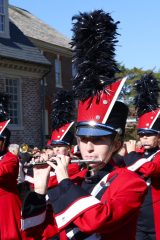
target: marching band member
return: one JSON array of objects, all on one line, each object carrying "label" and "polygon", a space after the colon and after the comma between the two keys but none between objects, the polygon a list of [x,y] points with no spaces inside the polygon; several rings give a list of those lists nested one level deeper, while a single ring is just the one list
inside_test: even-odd
[{"label": "marching band member", "polygon": [[56,95],[53,103],[52,120],[52,135],[50,141],[50,146],[51,146],[53,150],[55,155],[59,154],[66,155],[70,155],[70,151],[72,144],[74,141],[74,122],[75,106],[75,102],[74,98],[73,93],[72,91],[60,90]]},{"label": "marching band member", "polygon": [[150,181],[149,189],[146,196],[143,204],[141,208],[139,218],[138,217],[136,240],[141,240],[148,239],[155,240],[160,240],[160,223],[159,214],[160,208],[159,204],[160,200],[160,180],[159,182],[160,174],[160,149],[158,145],[160,138],[160,110],[158,106],[158,93],[159,89],[157,80],[152,73],[143,75],[141,79],[136,82],[137,95],[135,101],[138,117],[137,132],[138,130],[139,139],[145,151],[139,152],[133,151],[125,157],[125,161],[127,165],[133,168],[139,165],[137,170],[146,178]]},{"label": "marching band member", "polygon": [[19,149],[19,145],[15,144],[10,144],[8,148],[8,152],[3,156],[1,161],[0,162],[0,239],[8,240],[13,239],[20,240],[22,239],[22,235],[20,222],[21,214],[20,215],[21,209],[21,202],[18,191],[17,186],[17,180],[19,168],[19,160],[18,155]]},{"label": "marching band member", "polygon": [[[40,156],[40,157],[35,159],[35,161],[39,160],[44,161],[48,160],[48,156],[49,157],[60,154],[70,156],[70,152],[72,144],[74,141],[74,113],[75,109],[73,93],[70,91],[62,90],[56,93],[55,99],[53,103],[52,122],[52,133],[51,138],[48,142],[44,152]],[[53,236],[53,229],[47,227],[43,233],[43,227],[35,231],[31,232],[31,237],[29,231],[28,234],[29,239],[35,239],[48,238]],[[69,176],[72,180],[73,178],[76,183],[76,178],[80,178],[81,166],[76,163],[74,164],[69,164],[68,168]],[[48,184],[47,187],[49,189],[54,187],[58,184],[56,175],[54,171],[50,171]],[[26,177],[25,176],[26,181],[30,182],[31,189],[35,188],[34,187],[33,169],[29,167]],[[47,222],[51,222],[47,225],[53,224],[51,219],[53,212],[48,201],[47,206]]]},{"label": "marching band member", "polygon": [[[117,238],[125,240],[134,240],[135,236],[136,224],[138,212],[143,200],[147,187],[145,181],[137,174],[125,168],[114,168],[110,163],[113,154],[117,152],[122,145],[128,108],[125,104],[116,100],[126,78],[116,81],[115,74],[117,70],[117,66],[114,57],[114,50],[117,25],[110,16],[101,10],[97,10],[90,13],[81,13],[72,19],[75,21],[73,29],[74,33],[72,44],[74,50],[73,55],[73,61],[78,70],[73,82],[73,87],[76,96],[79,100],[76,133],[78,143],[81,153],[83,159],[91,162],[85,170],[84,177],[80,184],[75,184],[69,177],[67,168],[70,160],[69,156],[58,155],[52,159],[56,164],[50,160],[47,167],[34,167],[35,189],[25,199],[22,212],[22,226],[24,230],[34,232],[36,227],[43,226],[43,231],[45,231],[46,221],[46,205],[45,194],[47,193],[53,209],[54,214],[52,217],[52,233],[59,233],[59,239],[100,239],[117,240]],[[48,181],[47,180],[52,167],[56,174],[59,185],[55,188],[47,190]]]},{"label": "marching band member", "polygon": [[21,202],[17,188],[17,181],[19,169],[19,160],[18,155],[19,149],[19,145],[15,144],[9,144],[10,140],[10,130],[6,127],[10,121],[7,116],[6,110],[7,106],[7,96],[4,94],[0,94],[0,154],[1,158],[0,165],[0,239],[8,240],[12,239],[21,240],[24,233],[22,234],[20,223],[21,211]]},{"label": "marching band member", "polygon": [[[56,95],[53,103],[52,120],[52,133],[50,141],[50,148],[51,146],[53,152],[52,155],[59,155],[71,156],[71,149],[72,145],[75,141],[74,131],[74,127],[75,111],[75,100],[72,91],[60,90]],[[80,165],[76,164],[69,164],[68,166],[68,170],[70,178],[77,176],[75,174],[79,173],[80,169]],[[52,172],[52,176],[49,181],[48,186],[49,188],[54,186],[57,185],[57,179],[55,176],[55,172]]]},{"label": "marching band member", "polygon": [[[72,91],[61,90],[56,93],[55,99],[53,103],[52,120],[52,133],[50,141],[48,142],[46,147],[42,154],[37,153],[39,157],[39,154],[42,161],[48,160],[48,156],[58,155],[59,154],[63,155],[70,156],[70,152],[71,150],[72,144],[75,140],[74,133],[74,123],[73,119],[74,119],[75,104],[73,95]],[[76,164],[69,164],[68,168],[69,174],[71,178],[77,173],[79,173],[80,169],[80,165]],[[52,187],[57,185],[57,181],[56,176],[54,171],[51,171],[48,186],[48,188]],[[26,181],[30,182],[31,186],[32,189],[34,185],[33,173],[33,169],[29,169],[28,173],[26,174],[25,179]]]}]

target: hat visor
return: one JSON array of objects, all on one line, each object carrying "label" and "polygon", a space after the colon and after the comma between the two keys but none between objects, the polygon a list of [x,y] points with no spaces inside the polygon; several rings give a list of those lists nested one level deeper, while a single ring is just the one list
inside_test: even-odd
[{"label": "hat visor", "polygon": [[115,134],[115,131],[109,130],[108,129],[104,129],[93,127],[78,127],[76,132],[76,136],[106,136],[110,135]]},{"label": "hat visor", "polygon": [[141,128],[142,129],[138,129],[138,134],[154,134],[152,135],[157,134],[160,132],[158,131],[153,129],[149,129]]},{"label": "hat visor", "polygon": [[51,142],[51,146],[54,145],[69,145],[71,144],[65,141],[58,140],[54,140]]}]

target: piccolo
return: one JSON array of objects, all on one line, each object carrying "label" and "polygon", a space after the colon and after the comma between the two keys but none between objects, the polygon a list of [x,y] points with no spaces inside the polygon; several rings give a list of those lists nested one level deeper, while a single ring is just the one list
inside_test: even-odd
[{"label": "piccolo", "polygon": [[[88,164],[100,163],[103,161],[99,160],[91,160],[77,159],[71,159],[69,163],[72,163],[70,164],[75,163],[79,164],[83,163]],[[30,162],[25,164],[24,167],[28,167],[26,168],[33,167],[46,165],[48,164],[47,161],[44,161],[40,162]],[[54,161],[50,161],[53,163],[55,164],[58,162]],[[51,160],[47,160],[49,161]]]}]

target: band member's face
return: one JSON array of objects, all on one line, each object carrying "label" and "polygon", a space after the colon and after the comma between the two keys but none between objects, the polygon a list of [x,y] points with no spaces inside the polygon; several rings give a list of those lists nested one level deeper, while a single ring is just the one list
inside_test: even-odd
[{"label": "band member's face", "polygon": [[51,156],[55,153],[54,152],[53,149],[49,149],[49,148],[45,150],[45,153]]},{"label": "band member's face", "polygon": [[55,155],[59,154],[62,155],[66,155],[66,157],[69,153],[69,147],[65,145],[53,145],[53,151]]},{"label": "band member's face", "polygon": [[95,137],[91,137],[81,136],[83,137],[78,137],[77,139],[81,154],[83,159],[90,160],[101,160],[102,162],[103,163],[90,164],[91,167],[96,168],[103,166],[110,160],[111,156],[116,149],[114,145],[113,141],[110,136]]},{"label": "band member's face", "polygon": [[140,140],[145,149],[151,149],[157,147],[159,142],[159,136],[157,135],[149,135],[141,134],[139,135],[140,139]]}]

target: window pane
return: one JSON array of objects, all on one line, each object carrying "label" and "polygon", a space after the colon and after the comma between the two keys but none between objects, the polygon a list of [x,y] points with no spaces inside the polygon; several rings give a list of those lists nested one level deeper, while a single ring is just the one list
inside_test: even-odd
[{"label": "window pane", "polygon": [[14,94],[18,93],[17,92],[17,88],[15,86],[13,89]]},{"label": "window pane", "polygon": [[4,16],[0,15],[0,31],[4,31]]},{"label": "window pane", "polygon": [[3,13],[4,15],[4,0],[0,0],[0,13]]},{"label": "window pane", "polygon": [[8,109],[9,113],[9,117],[11,118],[11,124],[20,124],[20,103],[19,94],[20,96],[19,91],[20,93],[19,84],[19,80],[15,79],[14,80],[12,79],[6,79],[6,93],[8,93],[9,97],[9,105]]},{"label": "window pane", "polygon": [[59,59],[55,59],[55,74],[56,86],[61,86],[62,85],[61,74],[61,61]]},{"label": "window pane", "polygon": [[13,100],[17,101],[17,96],[15,94],[13,97]]},{"label": "window pane", "polygon": [[18,124],[18,119],[16,117],[14,120],[14,124]]},{"label": "window pane", "polygon": [[17,109],[17,103],[14,103],[13,105],[14,109]]}]

